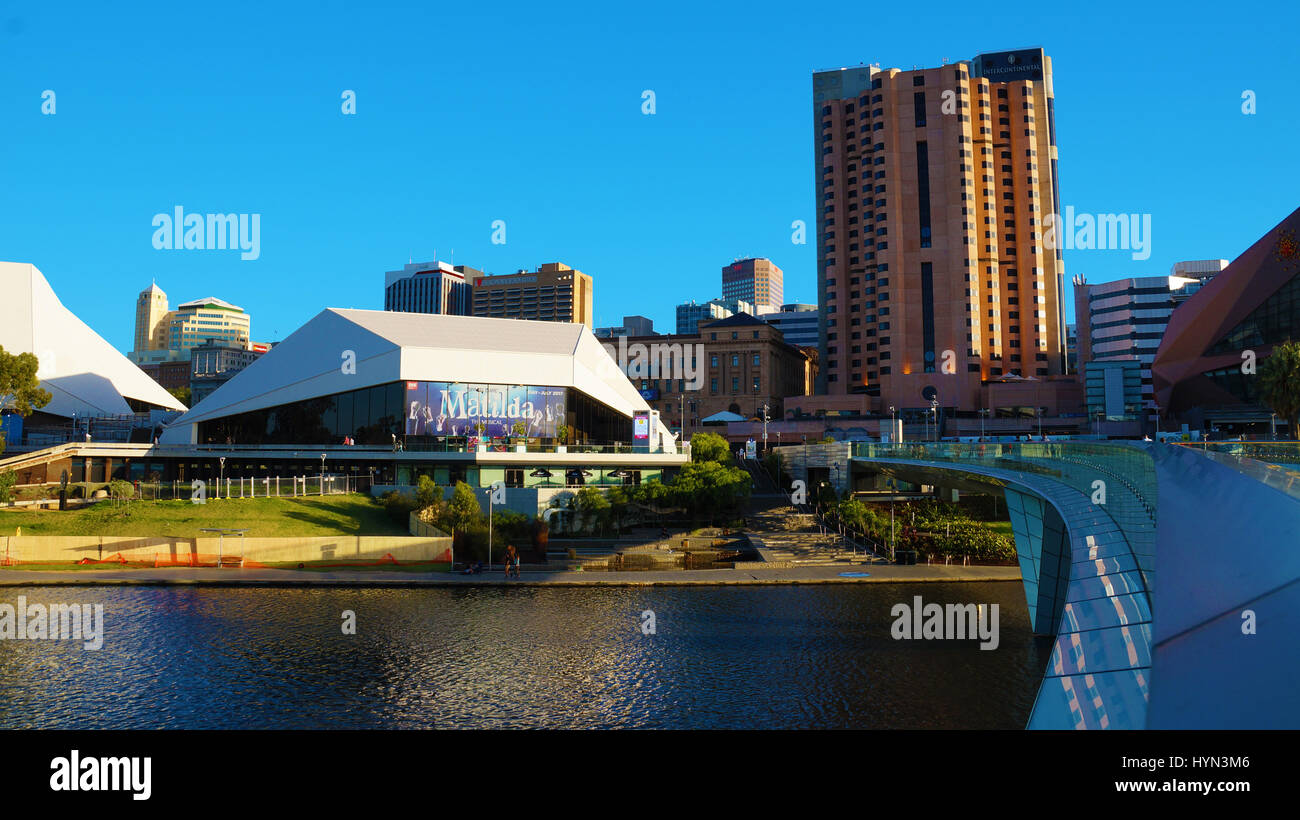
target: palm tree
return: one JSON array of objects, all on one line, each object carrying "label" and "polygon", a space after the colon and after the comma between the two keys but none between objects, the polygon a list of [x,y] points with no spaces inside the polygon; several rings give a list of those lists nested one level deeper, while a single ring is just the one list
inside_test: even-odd
[{"label": "palm tree", "polygon": [[1300,343],[1288,340],[1275,346],[1270,356],[1261,363],[1259,371],[1260,385],[1259,394],[1265,405],[1289,422],[1293,436],[1300,440]]}]

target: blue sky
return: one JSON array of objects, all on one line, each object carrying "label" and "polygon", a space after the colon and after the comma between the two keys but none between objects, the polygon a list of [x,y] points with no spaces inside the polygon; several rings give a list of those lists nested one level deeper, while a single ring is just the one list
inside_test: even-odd
[{"label": "blue sky", "polygon": [[[1124,251],[1066,251],[1066,273],[1096,281],[1166,273],[1175,260],[1235,256],[1300,204],[1300,14],[1293,3],[1208,5],[1189,3],[1040,5],[1024,17],[1009,3],[996,18],[971,15],[972,4],[876,7],[839,3],[835,19],[818,18],[810,4],[486,4],[218,3],[71,4],[0,2],[0,260],[33,262],[48,276],[65,304],[124,352],[131,347],[134,296],[155,279],[174,303],[214,294],[251,311],[255,341],[281,340],[325,306],[381,308],[383,271],[437,256],[500,274],[561,260],[595,277],[597,325],[639,312],[671,331],[674,303],[719,295],[721,267],[737,256],[768,256],[786,271],[785,300],[816,303],[814,242],[791,244],[791,221],[814,223],[811,71],[866,62],[908,69],[1007,48],[1042,45],[1054,61],[1062,203],[1085,213],[1151,213],[1152,255],[1140,263]],[[261,214],[261,257],[242,262],[237,251],[155,250],[151,220],[178,205],[188,212]],[[340,96],[348,88],[357,94],[357,114],[343,116]],[[491,243],[492,221],[506,222],[506,244]],[[54,116],[40,113],[45,89],[56,92]],[[646,88],[657,95],[654,116],[640,113]],[[1256,93],[1256,114],[1242,114],[1242,92]]]}]

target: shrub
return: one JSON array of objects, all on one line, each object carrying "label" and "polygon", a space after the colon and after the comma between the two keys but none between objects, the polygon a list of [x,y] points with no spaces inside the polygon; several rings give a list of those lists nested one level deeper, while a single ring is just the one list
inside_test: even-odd
[{"label": "shrub", "polygon": [[381,503],[394,522],[405,527],[409,522],[409,514],[417,509],[416,501],[408,495],[397,491],[389,491],[382,496]]},{"label": "shrub", "polygon": [[0,472],[0,503],[6,503],[12,500],[13,492],[13,488],[16,482],[17,476],[13,470]]}]

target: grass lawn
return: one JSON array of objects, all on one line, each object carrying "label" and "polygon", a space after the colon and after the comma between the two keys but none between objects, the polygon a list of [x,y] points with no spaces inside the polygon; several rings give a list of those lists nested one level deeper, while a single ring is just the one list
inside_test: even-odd
[{"label": "grass lawn", "polygon": [[983,526],[993,531],[1010,539],[1014,542],[1014,535],[1010,521],[986,521],[981,522]]},{"label": "grass lawn", "polygon": [[350,535],[409,535],[405,527],[394,522],[382,507],[363,495],[352,494],[323,497],[212,500],[201,506],[185,501],[136,501],[116,509],[108,500],[85,508],[61,512],[54,510],[0,509],[0,535],[13,535],[20,526],[24,535],[113,535],[143,537],[206,537],[201,528],[248,528],[247,537],[272,537]]}]

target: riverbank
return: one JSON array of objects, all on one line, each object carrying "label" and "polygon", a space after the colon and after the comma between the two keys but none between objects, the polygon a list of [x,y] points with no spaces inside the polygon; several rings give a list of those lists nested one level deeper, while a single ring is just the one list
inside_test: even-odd
[{"label": "riverbank", "polygon": [[775,569],[723,569],[621,572],[525,571],[520,579],[506,580],[498,570],[486,575],[455,575],[447,573],[399,573],[356,570],[307,572],[290,569],[250,568],[161,568],[64,571],[0,570],[0,587],[57,586],[175,585],[296,587],[307,586],[340,587],[455,587],[542,586],[587,587],[784,585],[859,583],[902,583],[1020,581],[1020,568],[1013,566],[900,565],[880,564],[848,567],[799,567]]}]

